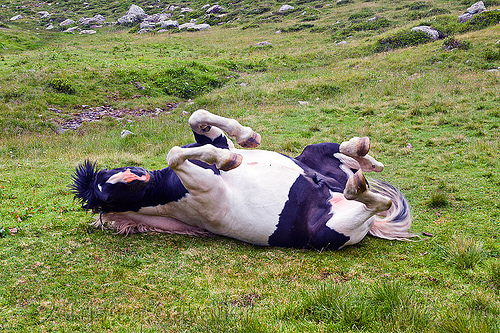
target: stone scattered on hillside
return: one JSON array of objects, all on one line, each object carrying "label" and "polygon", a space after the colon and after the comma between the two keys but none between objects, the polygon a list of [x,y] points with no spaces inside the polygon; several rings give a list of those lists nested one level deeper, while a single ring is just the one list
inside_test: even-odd
[{"label": "stone scattered on hillside", "polygon": [[122,139],[123,139],[131,135],[135,135],[136,134],[128,130],[122,130],[121,135],[120,135]]},{"label": "stone scattered on hillside", "polygon": [[206,10],[206,14],[216,14],[220,13],[225,9],[222,6],[218,5],[213,5]]},{"label": "stone scattered on hillside", "polygon": [[49,12],[45,11],[41,11],[36,14],[38,14],[40,19],[45,19],[50,18],[51,14]]},{"label": "stone scattered on hillside", "polygon": [[71,19],[67,19],[63,21],[58,25],[61,27],[67,26],[71,25],[75,23],[75,21]]},{"label": "stone scattered on hillside", "polygon": [[88,35],[92,34],[94,34],[97,32],[94,30],[83,30],[78,33],[80,34],[90,34]]},{"label": "stone scattered on hillside", "polygon": [[487,10],[482,0],[474,4],[466,10],[466,12],[458,17],[458,21],[459,23],[463,23],[468,21],[474,16]]},{"label": "stone scattered on hillside", "polygon": [[185,8],[181,8],[181,14],[190,12],[194,11],[194,10],[188,7],[183,7]]},{"label": "stone scattered on hillside", "polygon": [[66,33],[72,33],[76,31],[81,31],[81,29],[77,26],[73,27],[67,29],[62,32]]},{"label": "stone scattered on hillside", "polygon": [[166,29],[179,28],[179,24],[178,21],[168,20],[164,21],[162,21],[161,20],[160,25],[162,29]]},{"label": "stone scattered on hillside", "polygon": [[348,42],[344,40],[336,43],[334,44],[338,46],[344,45],[348,44],[346,43]]},{"label": "stone scattered on hillside", "polygon": [[103,24],[106,20],[104,16],[98,14],[91,18],[86,18],[84,17],[80,18],[79,23],[84,26],[96,25]]},{"label": "stone scattered on hillside", "polygon": [[169,13],[158,13],[156,14],[150,15],[144,18],[143,22],[157,23],[168,20],[171,16],[171,14]]},{"label": "stone scattered on hillside", "polygon": [[13,16],[11,19],[10,17],[10,21],[15,21],[23,18],[23,16],[19,14],[20,15]]},{"label": "stone scattered on hillside", "polygon": [[47,25],[45,29],[47,30],[51,30],[55,28],[52,24],[48,24],[50,25]]},{"label": "stone scattered on hillside", "polygon": [[281,6],[279,10],[280,13],[287,12],[285,11],[293,10],[294,8],[293,6],[286,4],[282,6]]},{"label": "stone scattered on hillside", "polygon": [[443,34],[440,32],[428,26],[419,26],[411,29],[411,31],[421,31],[427,34],[431,39],[436,40],[443,38]]},{"label": "stone scattered on hillside", "polygon": [[267,41],[261,41],[263,42],[258,42],[257,41],[256,46],[261,47],[269,46],[273,46],[273,44]]},{"label": "stone scattered on hillside", "polygon": [[118,24],[124,25],[129,24],[133,24],[133,23],[141,20],[148,16],[142,8],[136,5],[131,5],[131,6],[125,15],[118,19]]}]

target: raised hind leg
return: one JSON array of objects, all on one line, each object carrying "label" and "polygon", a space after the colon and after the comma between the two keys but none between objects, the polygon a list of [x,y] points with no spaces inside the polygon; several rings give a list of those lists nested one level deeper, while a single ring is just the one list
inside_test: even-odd
[{"label": "raised hind leg", "polygon": [[343,163],[354,169],[360,169],[366,172],[381,172],[385,166],[380,162],[379,162],[369,155],[368,154],[370,147],[370,139],[367,137],[355,137],[342,143],[339,148],[340,153],[344,155],[343,157],[339,157]]},{"label": "raised hind leg", "polygon": [[364,238],[375,222],[374,215],[387,210],[391,207],[392,203],[391,199],[380,194],[372,192],[367,185],[362,171],[360,170],[353,174],[348,180],[343,194],[339,193],[333,193],[330,202],[332,205],[333,214],[331,219],[327,223],[328,227],[349,237],[349,241],[343,246],[356,244]]},{"label": "raised hind leg", "polygon": [[240,146],[247,148],[253,148],[259,145],[261,141],[260,135],[252,130],[250,127],[242,126],[238,121],[218,116],[201,109],[194,112],[189,119],[189,124],[195,134],[207,137],[213,141],[225,133],[231,138],[235,140]]}]

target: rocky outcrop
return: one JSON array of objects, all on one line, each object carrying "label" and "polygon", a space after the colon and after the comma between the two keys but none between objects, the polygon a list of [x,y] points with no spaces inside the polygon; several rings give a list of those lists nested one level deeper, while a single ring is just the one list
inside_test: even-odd
[{"label": "rocky outcrop", "polygon": [[21,15],[17,15],[12,17],[11,16],[10,21],[15,21],[23,18],[23,16]]},{"label": "rocky outcrop", "polygon": [[289,11],[295,9],[293,6],[286,4],[282,6],[281,6],[279,10],[279,13],[281,13]]},{"label": "rocky outcrop", "polygon": [[98,14],[91,18],[86,18],[84,17],[82,18],[78,21],[80,25],[85,26],[98,25],[102,25],[106,20],[104,16]]},{"label": "rocky outcrop", "polygon": [[474,16],[483,12],[486,11],[486,8],[483,2],[484,1],[479,1],[468,8],[464,14],[460,15],[457,19],[459,23],[463,23],[468,21],[474,17]]},{"label": "rocky outcrop", "polygon": [[61,27],[63,27],[75,24],[75,21],[71,19],[67,19],[63,21],[58,25]]}]

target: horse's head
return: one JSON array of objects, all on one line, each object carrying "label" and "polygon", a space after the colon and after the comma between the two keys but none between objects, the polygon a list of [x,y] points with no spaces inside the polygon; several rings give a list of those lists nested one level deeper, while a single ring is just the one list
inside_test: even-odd
[{"label": "horse's head", "polygon": [[88,210],[99,211],[112,211],[115,209],[123,210],[129,204],[136,202],[144,197],[147,187],[150,183],[152,177],[151,173],[140,167],[125,167],[109,170],[97,168],[96,164],[87,160],[78,166],[72,177],[73,181],[70,187],[76,198],[80,199],[83,208]]}]

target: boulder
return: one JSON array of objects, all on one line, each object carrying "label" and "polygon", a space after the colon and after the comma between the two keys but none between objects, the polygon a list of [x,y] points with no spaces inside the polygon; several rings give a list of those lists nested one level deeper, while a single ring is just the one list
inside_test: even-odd
[{"label": "boulder", "polygon": [[293,10],[294,8],[293,6],[286,4],[282,6],[281,6],[279,10],[280,13],[287,12],[285,11]]},{"label": "boulder", "polygon": [[45,29],[47,30],[51,30],[55,28],[52,24],[48,24],[50,25],[47,25]]},{"label": "boulder", "polygon": [[36,14],[38,14],[40,19],[45,19],[50,18],[51,14],[49,12],[45,11],[40,11]]},{"label": "boulder", "polygon": [[457,19],[458,23],[463,23],[468,21],[474,16],[487,10],[482,0],[474,4],[468,8],[464,14],[460,15]]},{"label": "boulder", "polygon": [[67,19],[65,20],[58,25],[61,27],[68,26],[76,23],[75,22],[75,21],[71,19]]},{"label": "boulder", "polygon": [[142,8],[136,5],[131,5],[131,6],[125,15],[118,19],[118,24],[122,25],[133,24],[143,19],[148,16]]},{"label": "boulder", "polygon": [[160,25],[162,29],[166,29],[179,28],[179,24],[178,21],[168,20],[164,21],[162,21],[161,20]]},{"label": "boulder", "polygon": [[411,29],[411,31],[421,31],[427,34],[431,39],[436,40],[443,38],[443,34],[440,32],[428,26],[419,26]]},{"label": "boulder", "polygon": [[67,29],[62,32],[66,33],[72,33],[76,31],[80,31],[81,29],[77,26],[73,27]]},{"label": "boulder", "polygon": [[10,21],[15,21],[23,18],[23,16],[21,15],[15,15],[17,16],[12,16],[14,17],[10,18]]},{"label": "boulder", "polygon": [[150,15],[144,18],[143,22],[160,23],[158,22],[164,21],[170,18],[172,14],[168,13],[156,13],[158,14]]},{"label": "boulder", "polygon": [[220,13],[225,9],[222,6],[218,5],[213,5],[206,10],[206,14],[215,14]]},{"label": "boulder", "polygon": [[104,16],[98,14],[91,18],[86,18],[84,17],[79,20],[79,22],[80,24],[85,26],[96,25],[104,23],[106,19],[105,18]]},{"label": "boulder", "polygon": [[78,33],[80,34],[90,34],[88,35],[92,34],[94,34],[97,32],[94,30],[83,30]]},{"label": "boulder", "polygon": [[258,42],[257,41],[256,46],[260,47],[273,46],[273,44],[267,41],[261,41],[263,42]]},{"label": "boulder", "polygon": [[140,27],[141,31],[143,29],[148,29],[150,30],[155,29],[156,25],[155,23],[151,22],[142,22],[140,23]]}]

